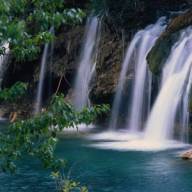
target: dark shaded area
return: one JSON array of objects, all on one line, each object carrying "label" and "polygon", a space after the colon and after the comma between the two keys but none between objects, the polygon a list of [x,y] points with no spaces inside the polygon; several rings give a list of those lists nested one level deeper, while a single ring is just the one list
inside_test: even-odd
[{"label": "dark shaded area", "polygon": [[103,1],[93,0],[93,4],[97,14],[103,14],[106,16],[105,18],[111,27],[114,27],[117,31],[123,29],[127,31],[129,31],[135,29],[139,29],[145,27],[146,25],[154,22],[161,16],[169,15],[171,12],[180,11],[186,9],[191,5],[191,1],[185,0],[157,0],[153,1],[149,0],[119,0],[117,4],[117,0],[105,0]]},{"label": "dark shaded area", "polygon": [[66,0],[64,1],[65,3],[68,8],[83,8],[83,9],[87,7],[90,2],[89,0]]}]

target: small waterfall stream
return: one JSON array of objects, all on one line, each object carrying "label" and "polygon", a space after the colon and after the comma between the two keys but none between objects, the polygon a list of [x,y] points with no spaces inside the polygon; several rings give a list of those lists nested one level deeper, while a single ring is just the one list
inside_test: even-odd
[{"label": "small waterfall stream", "polygon": [[43,88],[45,76],[46,69],[47,59],[48,52],[49,48],[49,44],[47,42],[44,47],[41,63],[41,67],[40,71],[39,80],[37,92],[36,102],[35,105],[35,109],[34,113],[37,114],[39,112],[40,112],[41,107],[42,103],[42,98]]},{"label": "small waterfall stream", "polygon": [[9,43],[4,43],[2,47],[6,48],[5,49],[5,55],[1,55],[0,58],[0,91],[2,87],[2,84],[4,73],[6,67],[5,64],[8,58],[9,48]]},{"label": "small waterfall stream", "polygon": [[143,32],[144,31],[137,32],[130,44],[127,50],[125,58],[123,62],[118,83],[116,90],[116,92],[112,107],[112,113],[109,126],[110,129],[115,129],[117,126],[117,122],[119,114],[120,107],[122,95],[123,94],[123,90],[126,80],[126,76],[129,64],[130,64],[130,61],[136,47],[140,39]]},{"label": "small waterfall stream", "polygon": [[192,70],[191,70],[188,83],[187,82],[187,87],[185,92],[184,93],[182,101],[182,106],[181,123],[181,129],[180,140],[184,142],[188,142],[189,138],[188,139],[189,119],[190,114],[189,111],[189,104],[190,94],[192,83]]},{"label": "small waterfall stream", "polygon": [[[37,89],[37,93],[35,101],[35,105],[34,114],[36,114],[40,112],[42,104],[42,97],[44,84],[45,76],[47,65],[47,61],[49,48],[50,44],[48,43],[46,43],[44,47],[42,56],[41,60],[40,69],[39,80]],[[54,27],[51,27],[50,31],[49,32],[53,34],[54,32]],[[53,51],[52,49],[51,53],[52,55],[52,51]]]},{"label": "small waterfall stream", "polygon": [[74,90],[74,98],[73,103],[76,109],[80,110],[84,107],[89,105],[89,91],[90,83],[92,79],[95,72],[96,60],[97,54],[97,50],[100,37],[100,22],[98,18],[96,17],[90,17],[87,22],[85,34],[84,41],[80,58],[79,65],[75,81]]}]

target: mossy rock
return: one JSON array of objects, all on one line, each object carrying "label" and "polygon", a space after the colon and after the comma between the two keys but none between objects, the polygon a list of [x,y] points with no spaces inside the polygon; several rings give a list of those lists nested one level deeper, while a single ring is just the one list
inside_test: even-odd
[{"label": "mossy rock", "polygon": [[191,87],[189,98],[189,106],[188,110],[190,113],[191,115],[192,113],[192,89]]},{"label": "mossy rock", "polygon": [[156,42],[154,46],[149,53],[147,57],[148,64],[150,69],[153,73],[153,74],[158,75],[161,73],[163,66],[169,55],[172,47],[174,43],[178,41],[179,37],[180,31],[189,26],[192,24],[192,9],[190,9],[190,10],[174,18],[169,24],[166,29],[161,35]]},{"label": "mossy rock", "polygon": [[149,69],[154,73],[152,74],[158,75],[160,74],[164,64],[170,53],[172,47],[174,43],[178,40],[179,36],[179,33],[175,33],[170,36],[166,36],[162,41],[162,39],[158,39],[154,47],[152,48],[147,57],[147,62],[148,60]]}]

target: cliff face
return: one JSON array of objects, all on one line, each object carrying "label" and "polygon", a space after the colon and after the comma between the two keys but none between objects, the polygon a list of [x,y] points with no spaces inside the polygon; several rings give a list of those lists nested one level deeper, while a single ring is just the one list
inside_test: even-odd
[{"label": "cliff face", "polygon": [[98,51],[98,57],[96,71],[96,77],[92,92],[92,100],[95,102],[100,103],[105,102],[109,102],[113,95],[118,81],[121,63],[123,59],[123,43],[121,39],[114,33],[110,32],[107,28],[103,27],[104,28],[101,34],[102,34]]},{"label": "cliff face", "polygon": [[[170,10],[173,11],[178,10],[178,7],[187,7],[185,6],[192,2],[188,0],[173,0],[169,1],[163,0],[158,0],[154,2],[148,1],[150,0],[137,1],[139,3],[133,4],[134,1],[122,0],[119,2],[112,0],[106,0],[107,11],[103,19],[102,30],[96,69],[96,78],[92,85],[93,87],[91,94],[92,101],[96,103],[111,103],[114,95],[117,84],[125,50],[131,38],[135,32],[153,22],[160,16]],[[54,46],[53,59],[51,59],[51,55],[49,55],[46,82],[51,73],[52,79],[52,84],[51,89],[53,94],[56,90],[61,79],[61,84],[59,91],[63,92],[67,95],[69,90],[72,86],[74,77],[76,73],[79,56],[83,39],[84,29],[84,25],[83,25],[68,27],[70,26],[64,26],[57,32]],[[150,67],[154,74],[159,74],[161,70],[164,61],[168,55],[173,44],[177,40],[179,31],[192,24],[192,11],[190,10],[173,19],[170,23],[165,31],[158,40],[148,56],[149,67]],[[17,81],[25,81],[30,83],[31,91],[34,95],[37,86],[41,57],[40,55],[37,60],[30,62],[18,63],[13,59],[9,66],[4,79],[3,86],[8,87]],[[132,70],[127,75],[127,82],[131,79]],[[73,6],[75,2],[70,1],[68,6]],[[49,83],[46,83],[45,90],[48,90]],[[87,7],[87,2],[81,6],[83,7]],[[125,6],[130,3],[131,7]],[[47,94],[43,97],[47,98]]]},{"label": "cliff face", "polygon": [[118,30],[124,29],[127,31],[133,30],[134,29],[138,29],[142,28],[146,26],[146,24],[153,23],[157,20],[158,17],[167,15],[171,12],[174,12],[180,10],[187,9],[190,5],[191,2],[188,0],[157,0],[153,1],[149,0],[118,0],[118,4],[116,0],[107,0],[103,1],[93,0],[95,3],[96,10],[101,10],[106,13],[106,19],[109,23],[113,23],[114,27]]},{"label": "cliff face", "polygon": [[191,9],[186,12],[178,16],[171,20],[166,29],[159,38],[156,42],[155,45],[149,53],[148,56],[148,61],[149,67],[153,73],[157,75],[161,72],[163,65],[165,62],[171,50],[171,48],[176,41],[178,40],[179,36],[181,30],[184,29],[192,24],[192,9]]}]

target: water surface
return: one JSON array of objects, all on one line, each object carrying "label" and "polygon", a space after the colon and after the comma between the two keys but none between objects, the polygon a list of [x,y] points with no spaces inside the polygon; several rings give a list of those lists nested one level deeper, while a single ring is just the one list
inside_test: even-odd
[{"label": "water surface", "polygon": [[[68,161],[68,169],[72,178],[77,180],[84,184],[86,184],[91,192],[168,192],[190,192],[192,187],[192,162],[181,160],[178,156],[178,150],[172,150],[157,152],[126,151],[122,152],[113,150],[104,150],[88,147],[86,146],[93,142],[79,138],[63,138],[60,142],[57,148],[57,155],[66,158]],[[0,174],[0,192],[45,192],[50,192],[54,191],[54,183],[47,172],[42,169],[38,161],[26,158],[21,164],[18,174],[14,176],[9,176],[4,174]]]}]

